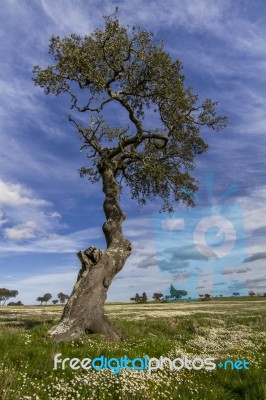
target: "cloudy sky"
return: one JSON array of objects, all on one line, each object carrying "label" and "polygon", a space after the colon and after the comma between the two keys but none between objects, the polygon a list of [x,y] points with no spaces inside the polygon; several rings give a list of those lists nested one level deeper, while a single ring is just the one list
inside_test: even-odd
[{"label": "cloudy sky", "polygon": [[1,56],[0,83],[0,114],[0,286],[20,291],[18,298],[26,304],[34,304],[36,297],[50,291],[55,298],[59,290],[70,294],[80,266],[75,253],[92,245],[105,247],[100,225],[105,221],[102,209],[103,197],[100,184],[91,185],[89,181],[79,178],[78,169],[87,162],[80,152],[80,142],[74,128],[68,121],[69,103],[66,98],[46,96],[32,83],[32,67],[37,64],[46,67],[51,61],[48,55],[49,38],[53,34],[63,37],[72,33],[89,34],[97,27],[103,27],[102,15],[111,15],[118,4],[120,10],[119,18],[122,24],[138,25],[155,33],[155,38],[164,40],[166,48],[174,59],[178,58],[183,62],[187,85],[191,85],[202,100],[208,97],[219,102],[218,112],[229,117],[228,127],[219,133],[203,131],[202,135],[209,144],[209,151],[198,158],[194,175],[199,181],[197,205],[193,210],[186,210],[180,204],[171,219],[166,215],[158,214],[159,204],[150,204],[141,208],[125,194],[121,203],[128,217],[123,226],[126,236],[132,241],[134,250],[125,267],[115,279],[109,293],[108,301],[127,301],[138,292],[146,291],[150,299],[154,292],[166,292],[172,282],[176,288],[187,290],[191,298],[206,293],[230,295],[234,292],[245,294],[251,289],[257,292],[266,292],[265,260],[266,256],[266,173],[265,169],[266,143],[266,96],[266,3],[262,0],[252,2],[245,0],[173,0],[142,2],[138,0],[114,1],[64,0],[2,0],[0,14]]}]

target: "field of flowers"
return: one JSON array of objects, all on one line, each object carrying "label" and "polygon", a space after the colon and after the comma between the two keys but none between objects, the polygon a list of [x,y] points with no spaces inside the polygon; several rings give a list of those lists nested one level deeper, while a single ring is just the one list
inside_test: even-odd
[{"label": "field of flowers", "polygon": [[[50,306],[0,307],[0,399],[5,400],[38,400],[137,399],[227,400],[266,400],[266,298],[246,300],[234,299],[228,301],[214,300],[207,302],[175,303],[121,304],[106,304],[106,312],[127,339],[121,343],[109,343],[100,335],[87,335],[75,342],[57,344],[46,340],[42,335],[60,318],[62,306]],[[220,363],[228,359],[235,360],[241,359],[249,361],[249,369],[216,368],[212,370],[189,370],[184,368],[177,371],[167,367],[153,371],[123,370],[114,375],[110,369],[94,370],[72,370],[67,363],[65,370],[60,369],[54,370],[54,355],[62,353],[61,358],[93,358],[103,356],[109,358],[126,356],[130,359],[147,356],[159,358],[163,356],[171,359],[187,357],[191,359],[213,357]]]}]

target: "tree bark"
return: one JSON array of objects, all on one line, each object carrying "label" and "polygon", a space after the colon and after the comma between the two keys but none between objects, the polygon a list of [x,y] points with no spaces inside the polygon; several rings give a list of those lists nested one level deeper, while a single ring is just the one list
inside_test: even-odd
[{"label": "tree bark", "polygon": [[51,338],[57,341],[68,341],[73,340],[85,333],[102,333],[109,339],[113,341],[119,341],[123,340],[123,336],[112,324],[104,313],[104,305],[107,295],[108,289],[114,277],[123,267],[127,259],[131,253],[131,243],[123,237],[122,226],[125,216],[119,205],[119,186],[116,181],[114,172],[112,166],[102,163],[98,167],[102,177],[105,198],[103,206],[106,218],[103,229],[107,245],[106,251],[101,250],[94,247],[89,247],[86,251],[81,251],[77,254],[81,262],[82,267],[79,272],[77,280],[70,297],[64,309],[60,322],[47,333],[47,337]]}]

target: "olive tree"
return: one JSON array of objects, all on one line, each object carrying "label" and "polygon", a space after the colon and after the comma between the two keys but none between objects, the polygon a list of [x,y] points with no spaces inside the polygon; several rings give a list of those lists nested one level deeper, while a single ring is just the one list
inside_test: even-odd
[{"label": "olive tree", "polygon": [[68,295],[61,292],[59,294],[58,292],[58,296],[57,294],[59,300],[61,304],[64,304],[65,302],[69,297]]},{"label": "olive tree", "polygon": [[[143,205],[148,200],[160,198],[163,211],[172,211],[175,204],[181,201],[189,206],[194,206],[193,193],[198,189],[196,180],[192,177],[191,172],[195,166],[195,156],[205,152],[208,146],[200,135],[203,127],[219,130],[225,126],[226,118],[216,114],[216,103],[209,99],[199,102],[198,97],[191,88],[186,86],[180,60],[173,60],[166,50],[162,41],[156,41],[153,34],[138,27],[122,26],[116,14],[105,18],[105,27],[83,37],[75,34],[62,38],[55,36],[50,37],[49,53],[53,62],[46,67],[35,66],[33,70],[35,84],[41,87],[45,94],[61,95],[68,94],[72,113],[69,117],[83,141],[82,150],[86,151],[88,164],[80,169],[81,176],[87,176],[91,183],[101,181],[104,198],[103,207],[106,219],[102,229],[106,240],[106,250],[90,247],[77,253],[81,266],[73,291],[65,306],[61,321],[48,332],[48,336],[57,340],[71,340],[85,333],[104,333],[109,339],[118,341],[123,339],[122,335],[112,324],[104,313],[104,305],[108,290],[114,277],[123,267],[132,250],[131,243],[123,236],[122,224],[126,217],[119,203],[121,190],[126,184],[133,198]],[[89,114],[89,122],[85,125],[78,116]],[[116,115],[121,116],[114,122],[114,109]]]},{"label": "olive tree", "polygon": [[0,288],[0,305],[5,305],[6,301],[9,299],[18,295],[18,291],[16,290],[10,290],[6,288]]}]

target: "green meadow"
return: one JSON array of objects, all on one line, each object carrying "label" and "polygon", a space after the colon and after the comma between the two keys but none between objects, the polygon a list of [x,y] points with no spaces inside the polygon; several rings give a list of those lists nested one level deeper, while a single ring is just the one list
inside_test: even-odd
[{"label": "green meadow", "polygon": [[[100,335],[86,335],[77,341],[69,343],[55,343],[45,339],[44,335],[50,327],[58,321],[62,312],[62,306],[40,306],[0,307],[0,400],[49,400],[126,399],[238,400],[266,400],[266,298],[254,298],[252,299],[223,299],[200,302],[128,304],[106,304],[106,314],[124,334],[126,341],[119,343],[109,343]],[[163,356],[171,359],[187,357],[191,359],[213,357],[216,364],[223,363],[227,360],[245,360],[249,362],[248,368],[233,369],[230,363],[224,368],[191,370],[184,368],[177,370],[171,369],[167,362],[165,368],[152,371],[128,370],[124,369],[115,374],[109,369],[93,370],[78,369],[73,371],[67,362],[65,368],[54,369],[54,355],[62,353],[61,358],[93,358],[102,356],[119,358],[125,356],[129,359],[145,356],[159,358]]]}]

